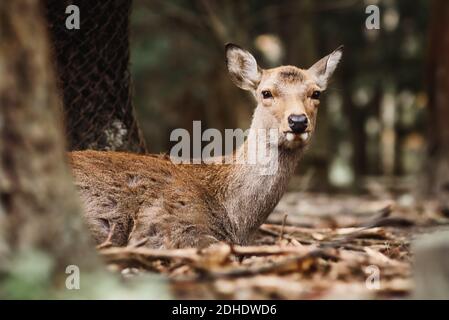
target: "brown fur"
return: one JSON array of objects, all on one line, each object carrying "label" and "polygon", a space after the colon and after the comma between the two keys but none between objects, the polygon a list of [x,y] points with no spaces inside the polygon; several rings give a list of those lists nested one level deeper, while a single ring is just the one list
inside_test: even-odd
[{"label": "brown fur", "polygon": [[[194,171],[202,171],[194,165],[175,165],[166,157],[138,155],[114,152],[83,151],[72,152],[69,156],[77,186],[84,204],[87,223],[97,243],[103,242],[108,236],[113,225],[115,225],[112,239],[113,245],[122,246],[135,243],[147,237],[147,247],[167,247],[203,246],[218,240],[232,240],[232,226],[222,206],[208,189],[206,180],[200,180]],[[191,171],[188,167],[196,169]]]}]

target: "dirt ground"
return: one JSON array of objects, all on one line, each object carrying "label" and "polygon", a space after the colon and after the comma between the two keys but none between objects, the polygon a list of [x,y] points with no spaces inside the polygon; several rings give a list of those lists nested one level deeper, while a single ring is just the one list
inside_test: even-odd
[{"label": "dirt ground", "polygon": [[175,298],[192,299],[346,299],[406,298],[413,291],[412,259],[413,255],[411,243],[418,235],[449,227],[449,217],[444,215],[433,201],[418,202],[409,193],[397,197],[333,195],[293,192],[286,194],[266,223],[262,225],[251,246],[245,247],[222,244],[200,251],[193,249],[167,250],[152,250],[141,247],[115,248],[104,246],[99,250],[112,268],[127,276],[142,272],[157,272],[169,277]]}]

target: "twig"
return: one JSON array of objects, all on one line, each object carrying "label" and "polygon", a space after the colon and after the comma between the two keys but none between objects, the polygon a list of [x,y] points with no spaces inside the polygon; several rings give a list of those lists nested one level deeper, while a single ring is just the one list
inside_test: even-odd
[{"label": "twig", "polygon": [[232,254],[239,256],[263,256],[272,255],[295,254],[308,254],[313,251],[317,248],[314,246],[308,247],[302,246],[304,247],[290,246],[233,246]]},{"label": "twig", "polygon": [[396,217],[388,217],[384,218],[380,218],[372,222],[371,224],[367,225],[367,228],[380,227],[387,227],[385,226],[392,227],[411,227],[415,225],[415,224],[416,223],[411,220],[406,218]]},{"label": "twig", "polygon": [[369,228],[379,227],[384,226],[409,227],[416,223],[408,219],[399,217],[390,217],[392,210],[392,205],[388,205],[380,210],[378,215],[370,220],[360,224],[358,227]]},{"label": "twig", "polygon": [[[279,237],[281,233],[270,229],[270,227],[268,226],[276,226],[277,228],[277,225],[270,225],[265,224],[260,227],[259,228],[260,231],[267,234],[277,237]],[[285,234],[284,233],[283,238],[290,240],[295,240],[301,243],[301,244],[305,244],[309,245],[315,243],[312,241],[308,240],[300,239],[289,234]]]},{"label": "twig", "polygon": [[116,223],[114,222],[108,234],[108,236],[106,240],[102,243],[96,246],[98,247],[95,248],[100,249],[101,249],[109,247],[113,245],[112,241],[112,237],[116,227]]},{"label": "twig", "polygon": [[145,237],[143,238],[130,246],[131,247],[136,248],[141,246],[145,244],[149,240],[148,237]]},{"label": "twig", "polygon": [[284,233],[284,229],[285,227],[286,221],[288,214],[284,214],[284,217],[283,217],[281,229],[279,237],[279,242],[282,241]]},{"label": "twig", "polygon": [[[324,229],[314,228],[307,228],[295,226],[285,225],[284,228],[284,232],[289,233],[300,233],[307,234],[311,235],[311,234],[319,232],[320,233],[325,233],[330,232],[333,230],[329,228]],[[276,230],[282,227],[281,225],[273,224],[261,224],[263,225],[259,228],[263,230],[270,229],[276,229]]]},{"label": "twig", "polygon": [[143,259],[147,261],[156,260],[181,260],[187,262],[193,262],[199,260],[198,250],[194,249],[176,249],[170,250],[158,249],[126,247],[115,247],[100,250],[100,254],[106,261],[111,263],[118,262],[141,261]]}]

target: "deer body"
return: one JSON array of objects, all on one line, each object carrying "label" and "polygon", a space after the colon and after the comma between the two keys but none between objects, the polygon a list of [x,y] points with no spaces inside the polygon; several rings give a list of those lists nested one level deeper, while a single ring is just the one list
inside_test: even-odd
[{"label": "deer body", "polygon": [[284,192],[290,177],[293,173],[300,152],[281,154],[279,160],[287,164],[274,175],[260,175],[254,166],[209,164],[195,165],[175,165],[166,157],[138,155],[114,152],[82,151],[71,153],[70,157],[77,186],[84,204],[86,217],[91,232],[98,243],[105,241],[114,225],[111,241],[117,246],[132,245],[146,238],[145,244],[153,248],[172,247],[202,247],[214,242],[224,241],[246,245],[251,235],[275,207]]},{"label": "deer body", "polygon": [[[335,68],[341,56],[341,50],[334,51],[307,70],[289,66],[266,70],[260,69],[251,55],[246,51],[234,45],[228,45],[226,51],[228,68],[232,79],[239,87],[251,91],[258,102],[250,129],[277,129],[280,135],[277,141],[268,141],[269,148],[277,148],[272,160],[277,162],[277,170],[271,174],[261,176],[258,164],[249,164],[237,161],[231,164],[175,164],[167,156],[151,155],[139,155],[117,152],[81,151],[69,153],[69,158],[73,173],[84,207],[86,221],[96,242],[101,243],[108,239],[116,246],[141,245],[158,248],[203,247],[219,241],[246,244],[257,229],[267,218],[279,201],[286,189],[289,179],[294,172],[299,159],[315,126],[317,99],[313,98],[315,93],[324,89],[328,78]],[[232,156],[238,159],[248,157],[248,139]]]}]

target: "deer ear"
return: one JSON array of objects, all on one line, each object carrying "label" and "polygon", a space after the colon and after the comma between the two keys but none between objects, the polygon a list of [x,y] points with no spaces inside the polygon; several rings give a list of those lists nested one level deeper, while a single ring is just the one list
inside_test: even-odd
[{"label": "deer ear", "polygon": [[258,66],[256,61],[254,57],[247,51],[234,44],[227,44],[225,48],[226,56],[226,64],[232,80],[237,86],[245,90],[255,90],[260,82],[262,74],[262,70]]},{"label": "deer ear", "polygon": [[328,81],[332,75],[336,68],[342,57],[343,51],[343,46],[341,46],[335,50],[330,54],[321,59],[317,62],[311,67],[307,70],[315,77],[318,85],[322,90],[326,89]]}]

